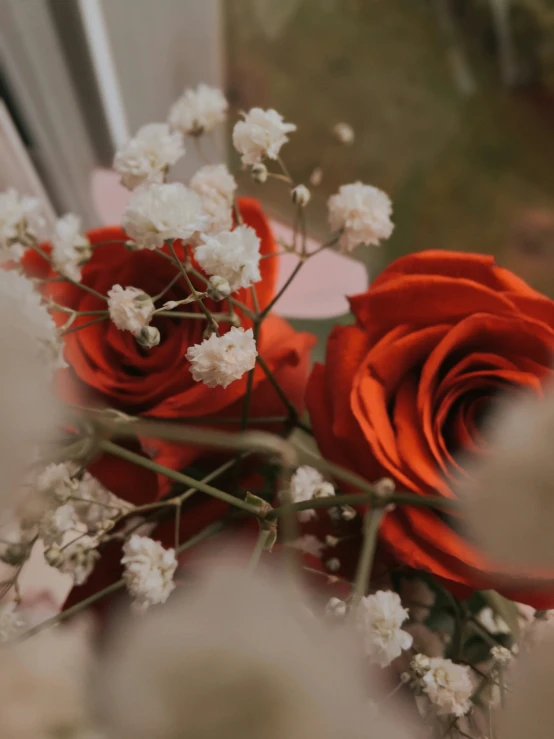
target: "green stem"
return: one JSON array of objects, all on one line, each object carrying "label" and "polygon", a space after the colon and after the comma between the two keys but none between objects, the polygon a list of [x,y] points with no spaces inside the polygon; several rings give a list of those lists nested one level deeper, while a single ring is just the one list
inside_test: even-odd
[{"label": "green stem", "polygon": [[[247,317],[254,321],[256,319],[256,315],[245,304],[239,300],[233,297],[229,297],[228,299],[231,304],[242,311]],[[195,277],[203,282],[204,285],[207,285],[209,281],[204,275],[193,267],[190,267],[188,271]]]},{"label": "green stem", "polygon": [[377,543],[378,534],[381,522],[385,513],[384,508],[372,506],[366,514],[364,519],[363,542],[361,554],[358,563],[354,586],[352,601],[353,609],[357,606],[361,599],[365,594],[369,584]]},{"label": "green stem", "polygon": [[244,501],[201,481],[196,480],[189,476],[166,467],[114,443],[105,439],[99,442],[100,448],[104,451],[115,456],[143,467],[152,471],[163,475],[188,487],[193,487],[209,495],[258,517],[260,512],[254,507]]},{"label": "green stem", "polygon": [[297,419],[297,411],[276,379],[265,361],[259,354],[257,357],[257,361],[260,365],[270,383],[273,387],[287,409],[290,418],[296,425]]},{"label": "green stem", "polygon": [[268,314],[284,293],[293,281],[301,268],[306,261],[300,258],[295,268],[283,286],[266,307],[259,316],[260,320],[263,320]]},{"label": "green stem", "polygon": [[295,183],[283,160],[280,155],[279,157],[278,155],[277,160],[281,168],[283,173],[288,179],[291,185]]},{"label": "green stem", "polygon": [[184,266],[177,256],[174,246],[173,241],[167,241],[168,244],[173,257],[179,268],[183,277],[186,281],[187,285],[197,304],[208,321],[212,331],[217,332],[218,325],[211,313],[205,305],[198,292],[194,286]]},{"label": "green stem", "polygon": [[110,311],[106,310],[96,310],[84,311],[74,310],[70,308],[56,304],[49,303],[48,306],[49,310],[51,310],[68,314],[74,314],[77,316],[82,316],[99,315],[108,316]]},{"label": "green stem", "polygon": [[233,202],[232,206],[234,214],[235,219],[238,225],[243,225],[243,220],[236,198],[233,198]]},{"label": "green stem", "polygon": [[[185,312],[170,310],[157,310],[155,314],[157,316],[161,316],[185,319],[197,319],[206,320],[206,316],[203,314],[192,312]],[[210,314],[210,316],[213,320],[228,321],[230,320],[228,314],[218,313]]]},{"label": "green stem", "polygon": [[139,436],[152,437],[189,444],[199,447],[220,448],[279,457],[284,465],[294,468],[298,465],[298,454],[294,446],[288,441],[276,435],[263,431],[248,431],[241,433],[196,427],[192,428],[181,426],[168,422],[134,418],[132,422],[124,424],[104,418],[100,423],[101,429],[110,432],[113,436],[130,437],[135,437]]},{"label": "green stem", "polygon": [[[248,425],[248,421],[253,387],[255,369],[255,365],[248,373],[246,389],[242,408],[241,427],[241,431],[245,431]],[[257,347],[260,327],[259,321],[255,321],[253,329],[253,335]],[[260,359],[258,354],[256,362]]]},{"label": "green stem", "polygon": [[[267,514],[267,518],[271,519],[284,516],[288,514],[310,509],[319,509],[336,507],[348,505],[359,505],[373,502],[376,495],[375,491],[371,492],[339,495],[313,499],[289,505],[284,505],[274,509]],[[386,504],[404,504],[416,507],[426,507],[438,509],[448,508],[453,501],[436,498],[424,498],[415,494],[405,493],[394,493],[387,497]]]},{"label": "green stem", "polygon": [[107,319],[109,315],[102,316],[87,322],[73,326],[60,333],[62,337],[80,330],[103,321]]},{"label": "green stem", "polygon": [[248,564],[248,573],[252,573],[256,568],[265,549],[268,538],[271,533],[266,530],[260,530],[257,540]]},{"label": "green stem", "polygon": [[[63,280],[107,302],[107,297],[86,285],[76,281],[65,275],[62,274]],[[47,253],[42,250],[38,244],[30,243],[29,246],[50,264],[55,270],[56,268],[52,258]]]}]

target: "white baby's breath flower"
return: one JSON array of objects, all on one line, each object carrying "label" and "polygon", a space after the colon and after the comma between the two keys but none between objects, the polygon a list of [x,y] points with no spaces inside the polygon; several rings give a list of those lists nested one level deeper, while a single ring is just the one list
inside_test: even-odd
[{"label": "white baby's breath flower", "polygon": [[325,607],[325,615],[332,618],[344,618],[346,615],[348,610],[347,605],[345,602],[336,597],[332,597],[327,603]]},{"label": "white baby's breath flower", "polygon": [[138,608],[145,609],[152,605],[165,603],[175,586],[173,579],[178,563],[176,558],[174,549],[166,549],[159,543],[150,538],[134,534],[126,542],[123,548],[124,555],[121,561],[125,569],[123,576],[128,590]]},{"label": "white baby's breath flower", "polygon": [[353,129],[348,123],[342,122],[338,122],[333,128],[333,134],[337,141],[342,144],[349,145],[353,143],[355,138],[355,134]]},{"label": "white baby's breath flower", "polygon": [[75,585],[83,585],[91,574],[100,555],[97,550],[98,542],[95,538],[84,535],[80,535],[68,544],[62,547],[55,544],[48,548],[45,552],[45,558],[48,563],[63,573],[69,575],[73,578]]},{"label": "white baby's breath flower", "polygon": [[81,219],[76,214],[68,213],[56,221],[52,237],[52,256],[56,269],[62,274],[77,282],[81,280],[81,268],[91,256],[92,252],[89,239],[81,233]]},{"label": "white baby's breath flower", "polygon": [[76,495],[79,488],[79,482],[72,478],[72,467],[67,463],[52,463],[36,476],[35,483],[36,491],[43,497],[52,499],[59,504],[64,504],[72,496]]},{"label": "white baby's breath flower", "polygon": [[198,234],[192,241],[196,244],[200,243],[201,239],[203,234],[211,235],[217,235],[223,232],[232,230],[233,224],[233,217],[232,210],[227,201],[220,197],[208,198],[210,197],[202,197],[202,204],[203,213],[206,219],[206,224],[204,227],[202,235]]},{"label": "white baby's breath flower", "polygon": [[163,246],[165,240],[182,239],[187,242],[196,232],[202,232],[208,224],[208,220],[202,209],[201,200],[197,194],[180,183],[162,184],[155,183],[138,189],[130,199],[122,220],[122,226],[129,236],[135,240],[138,249],[155,249]]},{"label": "white baby's breath flower", "polygon": [[155,311],[155,307],[151,297],[138,288],[130,286],[125,288],[116,283],[108,292],[108,307],[111,320],[121,330],[129,330],[135,337],[148,325]]},{"label": "white baby's breath flower", "polygon": [[165,173],[169,167],[173,165],[185,154],[185,150],[182,134],[178,131],[172,131],[166,123],[152,123],[141,127],[135,136],[131,139],[115,154],[113,168],[120,175],[121,183],[130,190],[146,182],[163,182]]},{"label": "white baby's breath flower", "polygon": [[195,249],[195,258],[204,271],[209,275],[217,275],[227,280],[233,292],[241,288],[248,287],[261,279],[259,267],[260,257],[260,240],[253,228],[243,225],[236,228],[232,231],[223,232],[215,236],[203,236],[203,243]]},{"label": "white baby's breath flower", "polygon": [[491,647],[490,654],[492,659],[497,665],[501,667],[505,667],[510,664],[512,660],[514,655],[510,650],[505,647],[498,645]]},{"label": "white baby's breath flower", "polygon": [[190,182],[190,188],[203,198],[216,199],[223,199],[229,206],[232,202],[237,186],[236,180],[230,173],[225,164],[219,164],[217,165],[207,165],[202,167],[195,173]]},{"label": "white baby's breath flower", "polygon": [[341,186],[338,193],[329,198],[328,204],[330,228],[334,231],[342,231],[340,246],[343,251],[350,251],[360,244],[378,245],[381,240],[389,238],[392,233],[394,227],[391,220],[392,204],[387,194],[375,187],[358,182]]},{"label": "white baby's breath flower", "polygon": [[218,165],[207,165],[199,169],[191,179],[190,188],[200,196],[204,212],[208,219],[208,223],[203,232],[209,234],[218,234],[232,229],[233,221],[231,206],[237,185],[235,180],[223,163]]},{"label": "white baby's breath flower", "polygon": [[86,471],[79,483],[78,496],[79,500],[73,502],[75,510],[80,520],[86,527],[89,532],[96,532],[105,531],[111,527],[114,518],[131,508],[130,504],[118,498],[93,476]]},{"label": "white baby's breath flower", "polygon": [[[330,482],[326,481],[319,471],[312,467],[306,465],[298,468],[292,476],[290,484],[290,496],[293,503],[298,503],[324,497],[335,496],[335,490]],[[300,521],[304,522],[316,517],[316,512],[312,509],[307,509],[298,512],[297,515]]]},{"label": "white baby's breath flower", "polygon": [[38,534],[46,547],[61,544],[66,534],[70,531],[77,531],[79,527],[79,520],[73,505],[67,503],[52,510],[47,510],[42,517],[39,524]]},{"label": "white baby's breath flower", "polygon": [[449,659],[441,658],[431,658],[428,664],[429,668],[421,679],[421,683],[423,690],[436,709],[438,715],[453,715],[459,717],[465,715],[471,707],[471,697],[474,687],[470,675],[470,668],[453,662]]},{"label": "white baby's breath flower", "polygon": [[190,88],[185,90],[183,94],[171,107],[168,118],[170,126],[188,135],[198,135],[211,130],[217,125],[225,120],[228,107],[228,103],[220,89],[208,86],[204,84],[199,84],[196,89]]},{"label": "white baby's breath flower", "polygon": [[0,263],[10,259],[19,260],[24,252],[26,242],[30,239],[37,239],[44,224],[39,201],[33,197],[19,195],[15,189],[10,189],[0,193]]},{"label": "white baby's breath flower", "polygon": [[19,611],[16,603],[14,601],[0,605],[0,643],[4,643],[10,640],[18,634],[25,625],[24,619]]},{"label": "white baby's breath flower", "polygon": [[243,114],[244,120],[237,122],[233,130],[233,143],[236,149],[242,156],[242,162],[246,165],[255,165],[264,158],[277,159],[281,148],[288,140],[287,134],[296,130],[296,125],[284,122],[283,117],[276,111],[272,109],[266,110],[259,108],[254,108]]},{"label": "white baby's breath flower", "polygon": [[356,625],[363,638],[366,653],[372,662],[382,667],[386,667],[404,651],[412,646],[412,636],[400,628],[408,617],[408,610],[402,607],[399,595],[392,591],[379,591],[374,594],[362,598],[357,607],[355,617]]},{"label": "white baby's breath flower", "polygon": [[291,541],[286,545],[306,554],[310,555],[320,560],[322,553],[325,548],[325,543],[319,540],[316,536],[310,534],[306,534],[296,539]]},{"label": "white baby's breath flower", "polygon": [[238,379],[255,366],[257,351],[252,329],[245,330],[241,328],[232,327],[227,333],[222,336],[212,335],[201,343],[190,347],[186,354],[187,360],[191,363],[190,370],[195,381],[201,381],[209,387],[221,386],[225,388],[232,382]]},{"label": "white baby's breath flower", "polygon": [[339,558],[333,557],[325,562],[325,566],[328,571],[332,573],[338,573],[341,567],[341,562]]}]

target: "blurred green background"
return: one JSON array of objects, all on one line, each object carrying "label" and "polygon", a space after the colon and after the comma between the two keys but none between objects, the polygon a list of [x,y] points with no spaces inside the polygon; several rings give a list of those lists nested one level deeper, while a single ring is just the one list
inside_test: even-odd
[{"label": "blurred green background", "polygon": [[[282,152],[297,181],[307,182],[314,168],[321,165],[324,177],[309,207],[309,230],[318,237],[326,235],[326,200],[341,184],[359,179],[387,190],[394,202],[396,229],[392,239],[379,250],[360,248],[356,254],[374,275],[388,261],[401,254],[431,247],[491,253],[542,291],[554,296],[554,2],[550,0],[234,0],[225,4],[229,94],[236,111],[256,106],[275,108],[299,128]],[[264,185],[264,198],[277,216],[291,213],[287,190],[278,182]],[[357,133],[353,146],[339,146],[330,133],[337,121],[347,121]],[[259,195],[259,187],[245,173],[241,187]]]}]

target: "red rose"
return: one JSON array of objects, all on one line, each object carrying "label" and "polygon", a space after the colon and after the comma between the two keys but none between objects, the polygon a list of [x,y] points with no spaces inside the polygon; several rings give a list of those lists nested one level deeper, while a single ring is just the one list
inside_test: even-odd
[{"label": "red rose", "polygon": [[[336,327],[329,338],[326,365],[316,365],[308,385],[307,402],[317,440],[324,456],[374,481],[383,476],[392,477],[399,488],[424,496],[454,497],[455,478],[468,473],[460,466],[459,455],[487,453],[480,431],[482,420],[499,394],[523,386],[541,395],[543,383],[552,376],[551,361],[554,344],[554,302],[533,290],[513,274],[495,265],[492,257],[436,251],[428,251],[398,259],[379,276],[365,293],[350,298],[357,325]],[[538,587],[519,592],[510,578],[493,566],[460,534],[460,517],[425,508],[399,506],[384,518],[380,539],[401,563],[435,574],[460,593],[495,587],[510,597],[543,608],[554,607],[554,574]]]},{"label": "red rose", "polygon": [[[79,317],[72,326],[91,324],[67,335],[65,339],[65,356],[70,368],[59,375],[61,392],[67,400],[119,409],[131,414],[163,419],[203,419],[198,422],[208,426],[211,418],[222,417],[240,420],[247,381],[247,375],[225,387],[210,388],[193,380],[185,354],[189,346],[202,341],[206,320],[157,317],[153,322],[162,335],[160,345],[148,351],[141,349],[130,332],[119,330],[111,320],[89,315]],[[177,274],[176,266],[156,250],[129,251],[125,246],[127,236],[118,226],[91,231],[87,236],[95,247],[92,257],[82,270],[82,284],[105,296],[114,284],[138,287],[153,297],[163,290]],[[301,409],[308,370],[309,352],[314,340],[310,334],[296,332],[281,318],[271,315],[262,322],[257,349],[291,402]],[[249,417],[286,416],[286,408],[261,368],[256,366]],[[67,282],[57,282],[48,287],[48,295],[58,304],[80,311],[106,310],[106,303],[97,296]],[[257,201],[243,197],[238,203],[244,222],[255,229],[261,240],[261,251],[264,256],[275,253],[277,248],[266,218]],[[95,473],[108,487],[129,500],[144,499],[139,487],[126,485],[120,472],[125,466],[109,457],[96,464]],[[150,454],[154,451],[156,461],[174,469],[185,468],[199,453],[199,448],[153,441],[148,440]],[[260,264],[262,279],[255,287],[261,310],[274,298],[277,274],[277,257],[262,259]],[[164,295],[164,300],[179,300],[190,294],[182,277]],[[251,291],[243,289],[233,295],[251,311],[255,309]],[[29,255],[26,265],[31,274],[44,273],[44,265],[39,258]],[[212,311],[225,312],[228,303],[205,301]],[[237,308],[243,327],[253,325],[246,314]],[[179,309],[199,313],[195,303]],[[67,320],[67,314],[57,313],[60,324]],[[222,321],[221,328],[225,332],[231,325]]]},{"label": "red rose", "polygon": [[[67,401],[113,408],[135,415],[174,420],[203,419],[197,423],[208,426],[216,418],[236,419],[237,424],[225,424],[224,429],[237,428],[241,418],[247,382],[247,375],[225,388],[210,388],[193,380],[185,355],[188,347],[202,341],[205,319],[158,317],[151,323],[160,330],[161,344],[148,351],[141,349],[130,332],[120,330],[108,319],[92,315],[78,317],[71,327],[91,324],[65,335],[65,356],[70,368],[59,373],[59,391]],[[118,227],[96,229],[87,234],[94,248],[93,256],[82,269],[82,284],[105,296],[114,284],[138,287],[153,297],[161,292],[178,273],[175,265],[157,251],[130,251],[124,246],[128,236]],[[298,410],[302,409],[313,336],[296,332],[282,319],[271,315],[262,322],[258,342],[258,351],[289,400]],[[153,501],[165,494],[171,484],[166,478],[110,455],[104,455],[90,464],[89,471],[117,495],[138,505]],[[215,466],[213,451],[203,460],[197,460],[202,449],[148,438],[148,454],[154,456],[157,462],[173,469],[182,469],[191,464],[207,472]],[[225,514],[228,506],[200,492],[182,507],[181,537],[182,542]],[[72,589],[66,608],[120,578],[120,544],[112,543],[102,549],[102,557],[85,586]],[[257,418],[286,416],[288,410],[261,368],[257,365],[254,374],[249,416],[255,426]],[[55,303],[80,311],[106,310],[106,302],[94,294],[66,281],[47,283],[47,294]],[[261,253],[265,256],[276,253],[277,247],[266,218],[256,200],[245,198],[238,200],[243,222],[255,229],[261,240]],[[262,279],[255,285],[260,311],[276,296],[277,257],[261,259],[260,268]],[[27,271],[34,276],[55,276],[45,261],[34,252],[29,252],[24,261]],[[181,300],[190,293],[182,277],[164,295],[164,300]],[[174,523],[156,527],[152,535],[166,546],[172,546]],[[232,295],[252,312],[255,308],[251,291],[243,289]],[[211,311],[225,312],[227,302],[216,303],[206,300]],[[253,324],[247,314],[237,307],[242,326],[247,328]],[[133,451],[143,453],[140,439],[124,444]],[[198,313],[197,305],[193,303],[177,310]],[[67,319],[67,314],[57,312],[54,316],[61,326]],[[220,329],[225,332],[231,325],[221,320]],[[183,245],[175,245],[179,255],[184,258]],[[278,431],[283,426],[270,425],[269,429]]]}]

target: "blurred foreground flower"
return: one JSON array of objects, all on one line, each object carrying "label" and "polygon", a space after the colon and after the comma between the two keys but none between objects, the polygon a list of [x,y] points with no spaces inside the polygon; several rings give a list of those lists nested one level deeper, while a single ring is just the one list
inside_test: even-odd
[{"label": "blurred foreground flower", "polygon": [[87,684],[92,661],[88,641],[88,629],[84,623],[80,623],[70,627],[50,629],[22,642],[5,645],[0,648],[0,724],[2,736],[11,739],[88,739],[89,723],[87,713]]},{"label": "blurred foreground flower", "polygon": [[123,623],[113,639],[99,682],[101,714],[106,716],[109,739],[177,739],[185,736],[200,739],[255,739],[329,739],[339,737],[393,739],[405,737],[404,730],[372,715],[358,664],[346,642],[340,644],[321,622],[307,618],[301,604],[280,580],[249,576],[239,569],[226,566],[213,571],[196,586],[188,583],[183,600],[176,599],[163,609],[136,621]]},{"label": "blurred foreground flower", "polygon": [[481,547],[498,561],[519,568],[545,568],[554,566],[554,540],[551,533],[554,522],[554,457],[552,453],[552,440],[554,432],[554,393],[551,387],[543,396],[524,396],[504,408],[494,418],[489,437],[491,452],[480,464],[476,464],[470,481],[460,489],[468,507],[468,522]]},{"label": "blurred foreground flower", "polygon": [[494,735],[498,739],[519,739],[525,735],[534,739],[551,739],[554,722],[554,703],[552,699],[552,686],[554,679],[554,641],[551,634],[532,654],[520,657],[513,669],[509,671],[510,689],[506,696],[506,708],[497,716],[497,726]]},{"label": "blurred foreground flower", "polygon": [[2,515],[6,499],[15,494],[22,483],[26,468],[32,461],[37,446],[48,439],[55,429],[58,419],[57,406],[51,392],[49,370],[43,362],[43,347],[50,333],[55,338],[55,327],[49,324],[51,319],[41,305],[38,295],[33,294],[32,283],[15,273],[0,272],[0,344],[2,355],[2,385],[0,391],[0,417],[2,421],[0,432],[0,466],[2,470],[2,489],[0,495],[0,515]]}]

